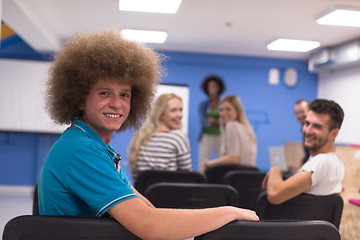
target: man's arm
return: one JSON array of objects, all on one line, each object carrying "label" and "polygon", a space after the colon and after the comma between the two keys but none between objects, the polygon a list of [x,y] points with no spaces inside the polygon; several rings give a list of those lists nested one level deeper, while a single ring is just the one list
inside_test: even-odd
[{"label": "man's arm", "polygon": [[137,196],[145,202],[148,206],[153,207],[155,206],[146,198],[141,194],[132,186],[131,187],[132,189]]},{"label": "man's arm", "polygon": [[312,172],[301,171],[292,176],[284,181],[282,177],[282,173],[281,168],[277,167],[272,167],[267,174],[264,179],[262,184],[262,188],[267,190],[268,201],[273,204],[280,204],[287,200],[292,198],[302,193],[309,188],[310,188],[312,183],[311,178]]},{"label": "man's arm", "polygon": [[252,220],[257,221],[258,219],[254,211],[229,206],[203,209],[165,209],[149,207],[141,198],[133,198],[117,204],[108,211],[110,215],[131,232],[143,239],[185,239],[197,236],[216,229],[234,220]]}]

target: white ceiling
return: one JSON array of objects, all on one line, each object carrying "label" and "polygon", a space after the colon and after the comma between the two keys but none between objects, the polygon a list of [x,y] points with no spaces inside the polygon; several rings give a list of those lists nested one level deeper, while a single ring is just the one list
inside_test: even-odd
[{"label": "white ceiling", "polygon": [[114,27],[118,29],[125,28],[130,28],[154,30],[164,30],[168,32],[167,41],[163,44],[151,44],[147,46],[160,50],[181,51],[207,53],[298,59],[307,59],[309,53],[303,53],[272,51],[266,50],[266,45],[277,38],[287,38],[320,41],[322,47],[333,46],[355,38],[360,38],[360,28],[328,26],[316,24],[315,18],[336,5],[360,7],[360,0],[183,0],[176,15],[146,13],[120,12],[118,6],[118,0],[2,0],[3,4],[2,13],[2,19],[30,45],[36,50],[42,52],[56,51],[66,39],[76,32],[98,30]]}]

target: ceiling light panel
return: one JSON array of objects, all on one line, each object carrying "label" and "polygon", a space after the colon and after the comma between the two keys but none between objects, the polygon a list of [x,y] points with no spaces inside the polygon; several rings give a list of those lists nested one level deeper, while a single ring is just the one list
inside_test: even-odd
[{"label": "ceiling light panel", "polygon": [[360,27],[360,11],[358,10],[340,9],[336,9],[331,12],[317,19],[317,23],[319,24],[328,25],[342,26],[355,27]]},{"label": "ceiling light panel", "polygon": [[144,12],[161,13],[174,14],[177,12],[182,0],[119,0],[119,9],[122,11],[127,11]]},{"label": "ceiling light panel", "polygon": [[278,39],[267,45],[267,49],[270,50],[282,51],[301,52],[307,52],[320,46],[320,43],[315,41],[300,40],[290,39]]}]

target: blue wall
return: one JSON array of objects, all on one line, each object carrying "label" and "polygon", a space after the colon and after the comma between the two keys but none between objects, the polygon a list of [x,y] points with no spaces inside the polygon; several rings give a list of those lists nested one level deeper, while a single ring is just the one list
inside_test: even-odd
[{"label": "blue wall", "polygon": [[60,135],[30,133],[14,133],[0,132],[0,184],[11,185],[32,185],[37,182],[37,178],[45,158],[49,149],[59,136]]},{"label": "blue wall", "polygon": [[[268,170],[269,166],[268,147],[272,145],[281,145],[287,141],[301,141],[300,126],[296,120],[293,111],[293,104],[297,99],[302,98],[309,100],[315,99],[317,95],[317,75],[308,72],[306,61],[235,56],[170,52],[164,52],[170,58],[164,63],[168,73],[163,77],[163,83],[187,85],[190,89],[189,124],[189,134],[194,168],[197,166],[198,148],[198,138],[200,131],[200,127],[198,115],[198,104],[207,97],[200,88],[201,81],[209,74],[216,74],[222,77],[226,83],[226,89],[223,95],[236,94],[241,98],[249,119],[255,131],[258,142],[257,166],[262,170]],[[57,139],[58,135],[19,133],[2,133],[0,135],[0,184],[30,185],[35,183],[40,169],[45,157],[53,142]],[[126,152],[133,132],[128,131],[114,136],[111,143],[123,157],[122,166],[129,169]],[[285,69],[290,67],[295,68],[298,74],[298,84],[290,89],[282,82]],[[278,68],[280,72],[280,83],[276,85],[268,85],[268,72],[270,68]]]}]

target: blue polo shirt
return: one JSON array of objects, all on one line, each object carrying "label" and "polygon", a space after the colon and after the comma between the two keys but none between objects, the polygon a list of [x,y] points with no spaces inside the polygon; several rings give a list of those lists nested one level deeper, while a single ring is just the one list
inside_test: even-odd
[{"label": "blue polo shirt", "polygon": [[79,120],[74,120],[72,126],[65,131],[52,147],[46,159],[40,174],[38,183],[39,209],[40,215],[65,215],[88,216],[101,216],[112,207],[118,203],[137,196],[132,190],[125,172],[122,168],[119,173],[113,161],[116,157],[115,151],[111,146],[107,146],[95,131],[85,123]]}]

